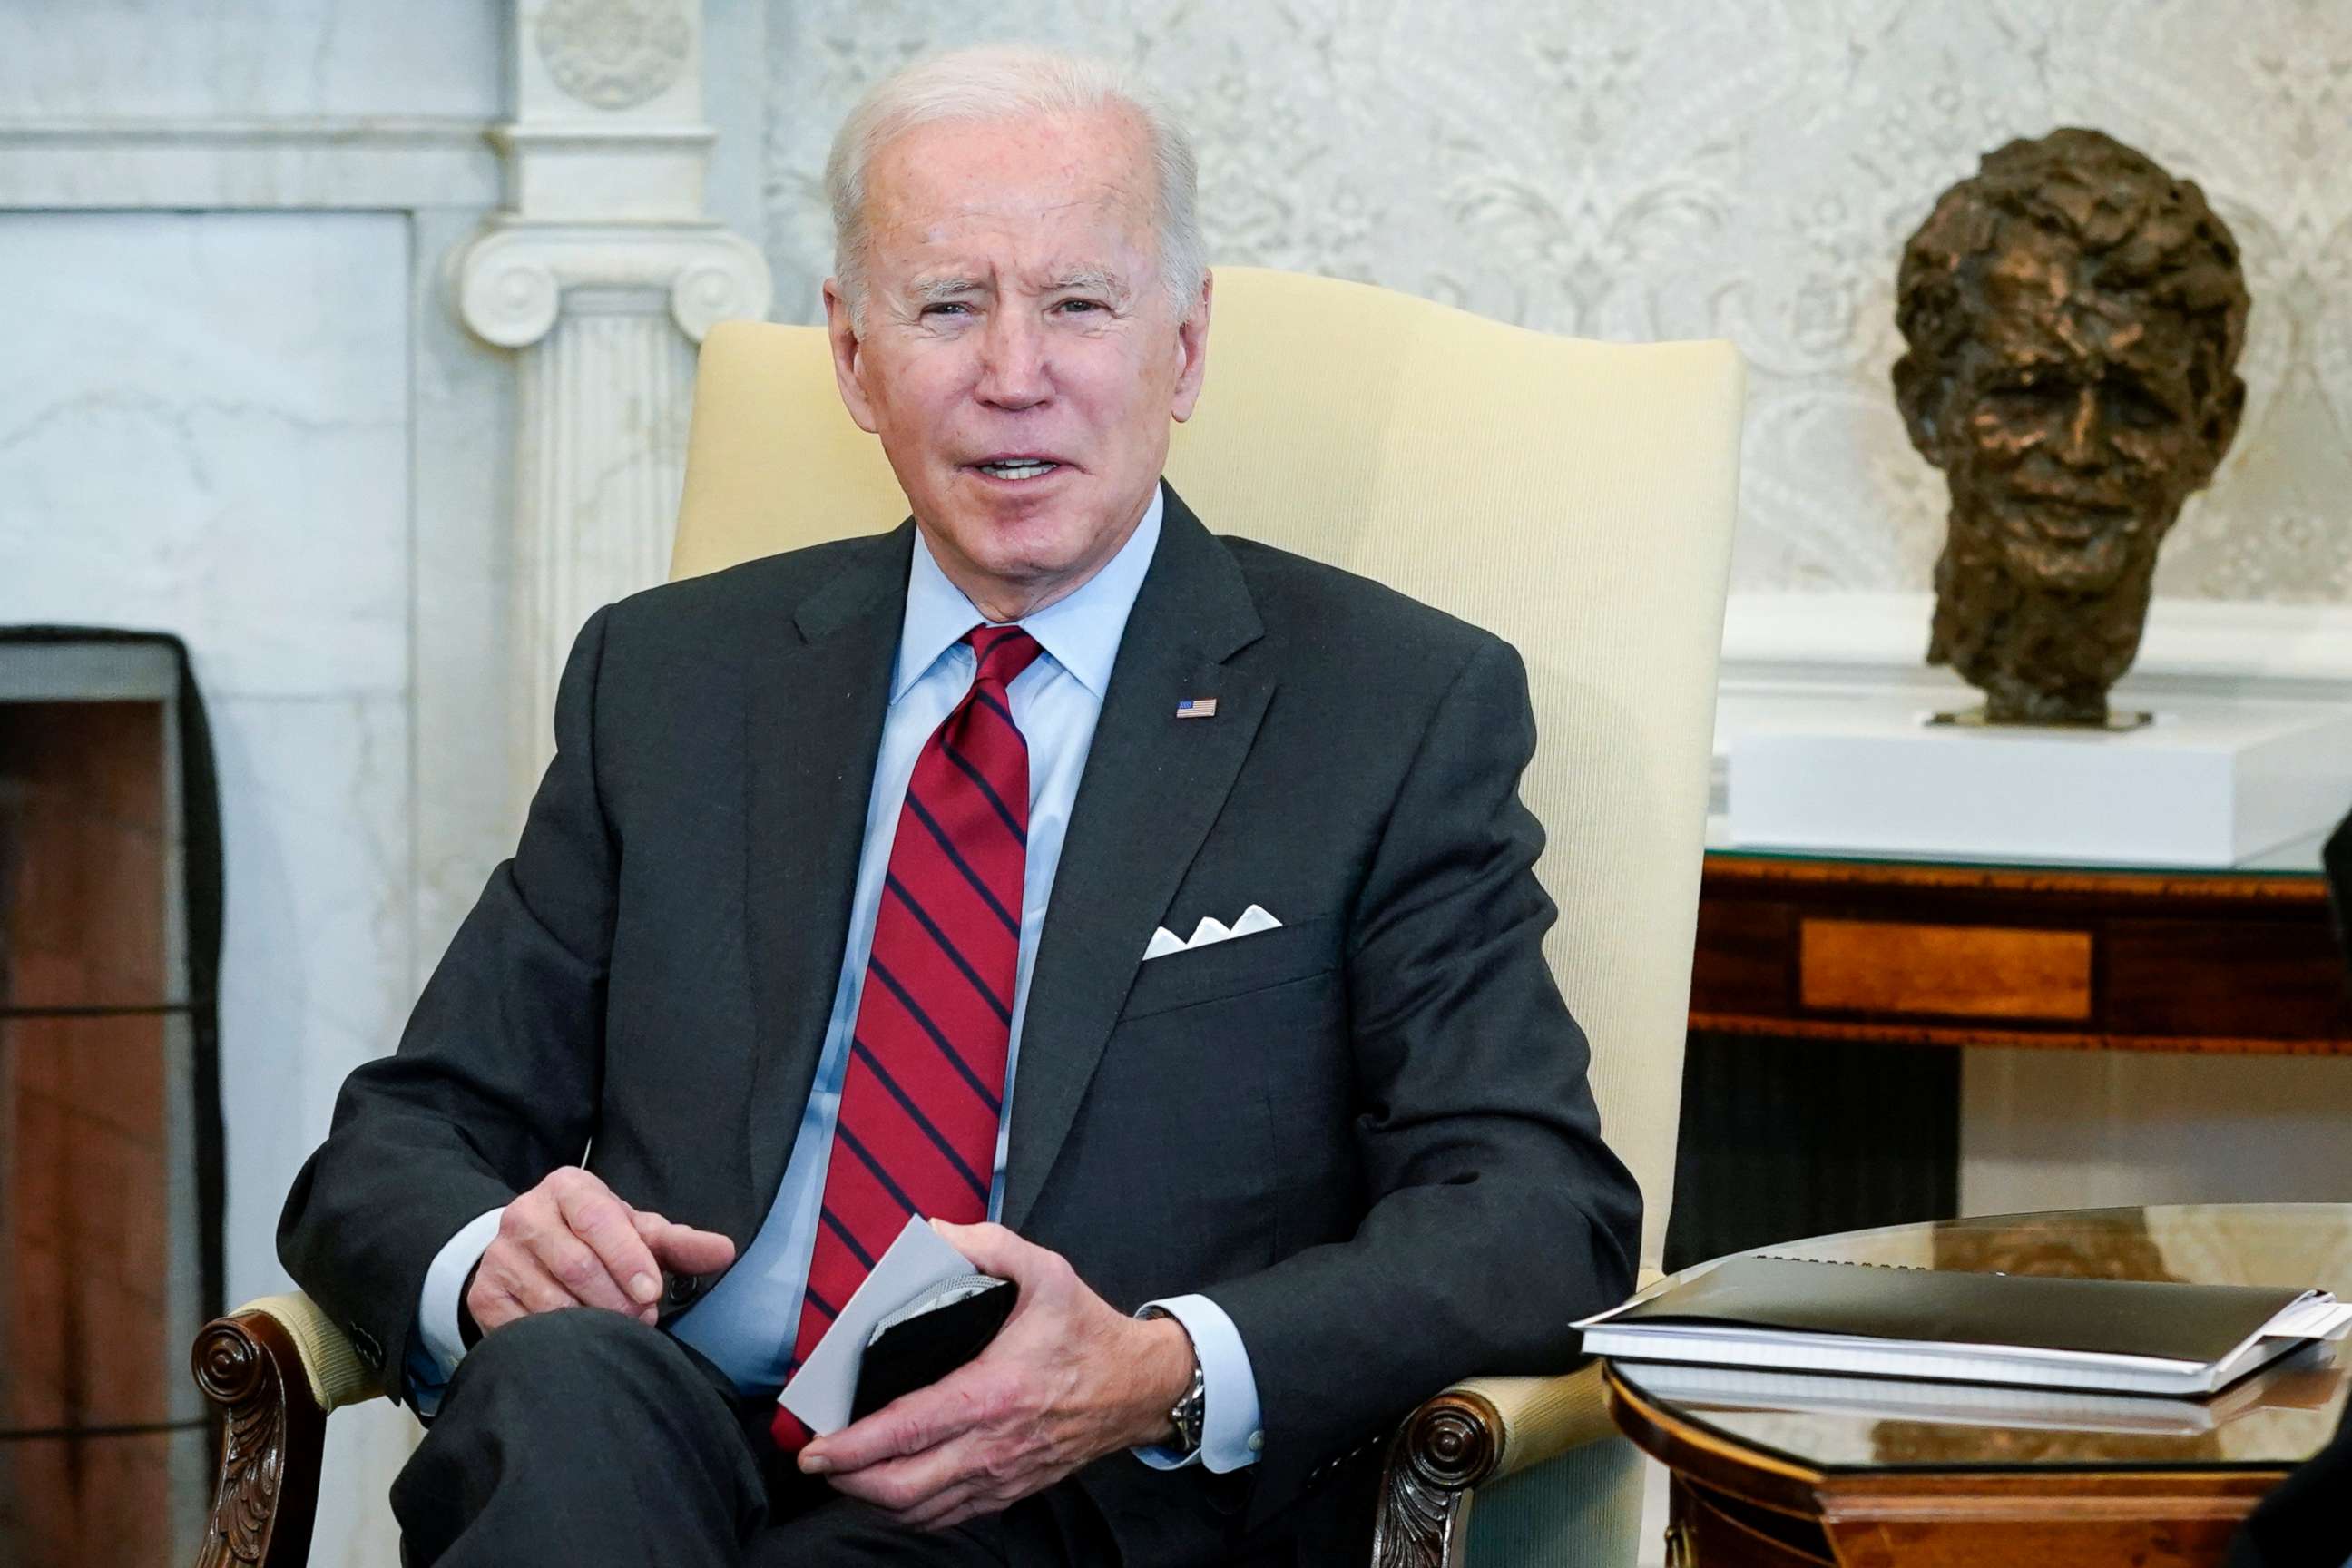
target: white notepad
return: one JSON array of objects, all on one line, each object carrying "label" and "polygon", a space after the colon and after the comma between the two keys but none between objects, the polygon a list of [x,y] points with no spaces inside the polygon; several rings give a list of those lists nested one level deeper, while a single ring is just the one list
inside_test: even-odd
[{"label": "white notepad", "polygon": [[816,1434],[828,1434],[848,1426],[864,1352],[875,1329],[887,1318],[952,1280],[973,1273],[973,1265],[919,1217],[912,1217],[845,1304],[800,1369],[780,1392],[779,1403]]},{"label": "white notepad", "polygon": [[2322,1390],[2334,1362],[2329,1345],[2307,1343],[2296,1353],[2210,1397],[2183,1398],[2081,1390],[1770,1371],[1678,1363],[1648,1363],[1628,1370],[1642,1392],[1697,1412],[1818,1414],[1875,1421],[1907,1420],[1943,1426],[2175,1436],[2202,1436],[2252,1411],[2312,1408],[2317,1403],[2305,1395],[2316,1373]]}]

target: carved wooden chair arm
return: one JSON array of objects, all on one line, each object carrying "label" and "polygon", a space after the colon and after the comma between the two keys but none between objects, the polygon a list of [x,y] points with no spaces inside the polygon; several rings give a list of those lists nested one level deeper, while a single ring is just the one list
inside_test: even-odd
[{"label": "carved wooden chair arm", "polygon": [[263,1298],[206,1325],[195,1341],[191,1358],[196,1383],[225,1416],[221,1467],[198,1568],[301,1568],[307,1558],[315,1517],[325,1419],[331,1410],[380,1395],[381,1389],[337,1324],[305,1296],[297,1294]]},{"label": "carved wooden chair arm", "polygon": [[1381,1487],[1373,1544],[1374,1568],[1435,1568],[1448,1561],[1455,1534],[1466,1516],[1463,1504],[1472,1491],[1616,1431],[1606,1412],[1600,1367],[1596,1362],[1559,1377],[1478,1378],[1457,1383],[1423,1404],[1402,1425],[1391,1442]]}]

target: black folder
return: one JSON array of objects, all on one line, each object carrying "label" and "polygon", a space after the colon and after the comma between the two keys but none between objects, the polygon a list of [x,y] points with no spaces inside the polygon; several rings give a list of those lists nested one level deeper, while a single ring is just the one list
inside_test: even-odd
[{"label": "black folder", "polygon": [[2314,1338],[2336,1338],[2352,1327],[2352,1310],[2318,1290],[1946,1271],[1742,1256],[1665,1291],[1580,1322],[1588,1352],[1622,1358],[2177,1395],[2207,1394]]}]

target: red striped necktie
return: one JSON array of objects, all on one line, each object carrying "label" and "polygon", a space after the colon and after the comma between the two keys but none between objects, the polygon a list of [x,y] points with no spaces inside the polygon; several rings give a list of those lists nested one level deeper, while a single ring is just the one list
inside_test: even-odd
[{"label": "red striped necktie", "polygon": [[[790,1368],[796,1371],[911,1215],[973,1224],[986,1218],[1003,1103],[1020,937],[1029,802],[1028,749],[1012,717],[1006,688],[1043,650],[1018,626],[980,626],[966,636],[978,661],[971,689],[925,744],[914,766],[890,849],[823,1191],[820,1220]],[[779,1405],[772,1427],[780,1447],[792,1454],[810,1439],[805,1427]]]}]

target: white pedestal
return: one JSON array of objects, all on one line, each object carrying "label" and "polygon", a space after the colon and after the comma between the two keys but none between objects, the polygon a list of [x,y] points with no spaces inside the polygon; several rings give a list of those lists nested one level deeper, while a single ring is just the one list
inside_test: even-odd
[{"label": "white pedestal", "polygon": [[2162,704],[2150,725],[2126,732],[1934,726],[1917,699],[1888,695],[1807,703],[1735,728],[1729,739],[1727,777],[1731,838],[1741,847],[1806,848],[2000,860],[2085,861],[2216,868],[2235,865],[2284,842],[2326,830],[2352,808],[2352,708],[2331,704],[2179,699]]}]

